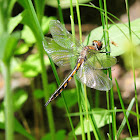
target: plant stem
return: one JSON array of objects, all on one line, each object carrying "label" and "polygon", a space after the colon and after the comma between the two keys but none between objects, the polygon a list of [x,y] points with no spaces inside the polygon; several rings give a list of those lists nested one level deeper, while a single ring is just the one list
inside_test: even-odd
[{"label": "plant stem", "polygon": [[[105,14],[101,11],[100,10],[101,15],[101,19],[103,28],[103,34],[105,41],[105,45],[108,45],[109,43],[109,39],[108,28],[107,11],[106,0],[104,0],[104,8]],[[113,140],[115,140],[116,134],[116,117],[114,111],[112,114],[112,136]],[[113,89],[112,87],[110,91],[111,104],[111,108],[113,111],[114,107],[114,98]],[[100,7],[102,10],[103,8],[102,0],[99,1]],[[111,73],[111,69],[107,70],[109,71],[109,76],[111,80],[112,78]],[[108,51],[109,53],[110,48],[108,47],[106,51]],[[109,103],[107,103],[108,105],[108,109],[109,107]],[[110,125],[109,127],[109,133],[110,131]],[[107,101],[109,101],[108,99]]]},{"label": "plant stem", "polygon": [[[45,66],[43,55],[43,49],[41,41],[38,46],[39,46],[40,50],[39,52],[40,54],[40,58],[42,70],[42,74],[41,77],[42,75],[43,85],[45,98],[46,102],[49,98],[48,89],[48,83],[47,78],[48,80],[47,76]],[[55,140],[55,127],[54,123],[53,116],[52,106],[50,105],[48,105],[46,109],[48,117],[49,126],[51,134],[51,139],[54,140]]]},{"label": "plant stem", "polygon": [[79,4],[78,0],[76,0],[76,8],[78,21],[79,33],[80,40],[82,43],[82,34],[81,21],[80,15]]},{"label": "plant stem", "polygon": [[[10,66],[10,59],[6,59],[8,60],[3,60],[2,65],[2,70],[4,78],[5,92],[5,107],[4,105],[5,113],[5,126],[6,136],[6,140],[13,140],[14,136],[14,119],[13,106],[13,102],[11,88],[11,83]],[[8,0],[4,0],[6,1],[0,1],[0,35],[2,35],[6,33],[7,35],[8,33],[8,25],[7,23],[9,22],[10,14],[11,14],[9,10],[10,1]],[[5,47],[7,47],[6,44]]]},{"label": "plant stem", "polygon": [[[47,78],[48,80],[45,67],[44,59],[43,46],[42,42],[44,37],[44,36],[42,31],[36,14],[32,3],[31,0],[27,0],[28,4],[28,7],[27,7],[29,11],[31,11],[34,22],[37,25],[35,25],[38,30],[39,34],[35,34],[35,35],[37,42],[39,52],[41,65],[42,70],[41,77],[42,75],[43,84],[44,94],[46,102],[49,98],[48,89],[48,83]],[[48,107],[46,109],[48,117],[48,121],[51,135],[51,139],[54,140],[55,140],[55,127],[53,118],[53,114],[51,105],[48,105]]]},{"label": "plant stem", "polygon": [[[77,91],[78,97],[78,103],[80,114],[80,121],[82,132],[82,140],[85,140],[86,139],[85,135],[85,131],[84,128],[85,130],[84,125],[84,118],[82,114],[81,100],[80,94],[80,90],[78,89],[77,88],[78,93]],[[78,0],[76,0],[76,6],[77,16],[78,22],[79,32],[80,42],[82,42],[82,34],[81,23],[80,12],[79,8],[79,4]],[[77,81],[77,85],[80,85],[78,83]]]},{"label": "plant stem", "polygon": [[14,125],[13,122],[14,118],[13,111],[13,103],[11,89],[10,83],[11,79],[10,74],[10,63],[8,64],[3,64],[4,80],[5,78],[4,82],[5,80],[5,116],[6,120],[5,122],[6,136],[6,140],[13,140],[13,135],[14,131],[13,126]]}]

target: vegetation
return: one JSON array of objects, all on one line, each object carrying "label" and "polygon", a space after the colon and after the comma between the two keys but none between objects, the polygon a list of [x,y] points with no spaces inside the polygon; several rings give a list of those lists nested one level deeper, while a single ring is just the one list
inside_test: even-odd
[{"label": "vegetation", "polygon": [[[129,102],[127,106],[124,103],[117,79],[115,79],[116,93],[112,86],[111,90],[106,92],[106,103],[102,109],[99,105],[102,93],[95,91],[95,101],[93,101],[91,91],[77,81],[75,77],[76,88],[72,89],[66,89],[62,94],[62,98],[58,98],[53,102],[57,102],[54,107],[52,102],[45,109],[44,105],[57,87],[55,82],[51,83],[45,68],[51,66],[58,85],[60,85],[60,82],[56,68],[51,58],[46,57],[43,45],[44,36],[49,32],[49,21],[53,19],[57,19],[57,17],[48,17],[44,15],[45,5],[50,4],[50,2],[47,3],[43,0],[35,0],[33,5],[32,0],[5,0],[0,2],[0,71],[4,80],[4,100],[1,101],[0,106],[0,124],[1,134],[5,133],[5,136],[1,135],[0,139],[12,140],[15,139],[15,135],[19,134],[26,139],[30,139],[32,140],[39,139],[43,140],[48,139],[54,140],[73,139],[91,140],[92,139],[109,139],[111,140],[120,139],[120,136],[125,128],[128,132],[129,136],[124,137],[127,139],[140,139],[140,126],[139,121],[140,117],[139,112],[137,86],[136,81],[135,68],[139,68],[139,61],[140,54],[139,54],[140,34],[140,19],[131,22],[130,20],[128,0],[125,1],[128,19],[128,23],[123,23],[116,17],[107,11],[106,1],[99,0],[99,8],[90,3],[88,4],[82,4],[90,0],[76,0],[74,4],[70,0],[61,7],[60,1],[57,0],[57,4],[53,1],[51,2],[51,6],[57,7],[60,21],[64,23],[62,8],[70,7],[70,14],[72,33],[75,38],[75,29],[74,23],[78,21],[79,33],[80,42],[82,41],[81,16],[79,6],[96,9],[100,12],[102,26],[92,30],[83,43],[84,45],[91,44],[92,40],[102,40],[107,49],[106,51],[111,55],[116,57],[122,55],[126,69],[133,71],[133,75],[135,96]],[[28,91],[25,87],[13,89],[13,80],[12,76],[16,73],[22,73],[22,80],[30,87]],[[130,115],[136,118],[137,134],[134,135],[132,129],[129,118]],[[23,8],[22,12],[13,17],[12,14],[14,7],[17,4]],[[120,125],[117,124],[116,117],[117,113],[123,113],[124,116]],[[117,93],[121,108],[117,107],[114,101],[114,94]],[[56,113],[60,116],[63,124],[58,127],[54,120],[58,119]],[[73,8],[75,4],[76,7],[77,21],[74,21],[74,15]],[[105,71],[107,72],[112,80],[111,68]],[[24,110],[30,109],[32,105],[32,110],[29,110],[29,115],[24,114]],[[78,105],[77,113],[71,110]],[[20,83],[20,79],[17,80],[15,88]],[[65,127],[64,125],[64,119],[68,121]],[[121,23],[117,24],[113,20],[117,20]],[[35,78],[38,78],[37,83],[35,83]],[[104,127],[108,126],[104,133]],[[23,25],[22,29],[18,26]],[[74,122],[74,118],[76,118],[76,123]],[[133,107],[135,107],[136,111],[134,111]],[[56,110],[60,110],[61,114]],[[109,22],[113,24],[108,24]]]}]

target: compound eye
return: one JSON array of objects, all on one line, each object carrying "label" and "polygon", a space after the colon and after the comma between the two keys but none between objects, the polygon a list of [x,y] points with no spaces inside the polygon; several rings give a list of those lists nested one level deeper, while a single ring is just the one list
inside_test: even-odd
[{"label": "compound eye", "polygon": [[92,43],[93,46],[96,46],[96,40],[93,40]]},{"label": "compound eye", "polygon": [[99,40],[97,43],[97,47],[99,51],[100,49],[101,51],[103,43]]}]

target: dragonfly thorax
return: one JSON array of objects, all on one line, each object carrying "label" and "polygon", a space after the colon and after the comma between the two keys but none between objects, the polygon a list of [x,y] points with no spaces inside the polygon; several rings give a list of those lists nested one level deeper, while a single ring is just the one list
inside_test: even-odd
[{"label": "dragonfly thorax", "polygon": [[81,52],[79,58],[85,59],[85,58],[87,54],[87,50],[89,49],[88,46],[85,46]]}]

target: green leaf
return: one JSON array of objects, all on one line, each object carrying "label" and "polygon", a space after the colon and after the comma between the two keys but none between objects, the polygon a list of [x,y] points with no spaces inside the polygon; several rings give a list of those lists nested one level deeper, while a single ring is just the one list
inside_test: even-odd
[{"label": "green leaf", "polygon": [[[14,131],[19,133],[26,137],[30,140],[35,140],[35,138],[25,130],[23,126],[15,119],[17,118],[14,118]],[[4,110],[0,110],[0,129],[5,129],[5,119]]]},{"label": "green leaf", "polygon": [[[136,46],[133,44],[129,42],[127,42],[124,44],[128,47],[125,49],[126,51],[127,52],[122,55],[124,62],[125,66],[127,69],[131,69],[132,67],[132,63],[133,65],[136,69],[139,68],[140,68],[140,62],[139,64],[140,56],[140,52],[139,54],[140,50],[140,45]],[[133,60],[132,57],[129,56],[133,55]]]},{"label": "green leaf", "polygon": [[[128,47],[126,46],[125,46],[125,42],[128,41],[129,37],[129,31],[128,27],[127,27],[123,24],[113,24],[115,25],[111,24],[113,25],[109,25],[109,35],[110,41],[113,41],[117,46],[114,45],[110,43],[111,51],[111,56],[118,56],[124,53],[125,51],[125,47]],[[140,19],[138,19],[136,20],[131,22],[131,27],[133,32],[132,35],[132,40],[135,45],[136,45],[140,44]],[[101,40],[103,36],[103,34],[102,27],[99,27],[91,31],[89,39],[89,44],[91,45],[93,40]],[[85,41],[84,42],[85,46],[88,39],[88,36],[87,36]],[[128,23],[125,24],[128,25]],[[104,44],[104,41],[103,42]]]},{"label": "green leaf", "polygon": [[[35,98],[40,99],[44,97],[44,91],[40,89],[36,89],[33,93],[35,97]],[[56,88],[56,83],[52,83],[48,85],[48,90],[50,95],[54,93],[57,87]]]},{"label": "green leaf", "polygon": [[12,33],[12,32],[15,28],[22,20],[23,16],[23,12],[14,17],[11,17],[9,22],[8,25],[8,32],[11,33]]},{"label": "green leaf", "polygon": [[19,58],[13,57],[12,56],[10,68],[11,72],[12,75],[16,70],[17,67],[21,64],[21,60]]},{"label": "green leaf", "polygon": [[35,0],[34,3],[35,3],[35,7],[37,15],[39,22],[40,22],[43,16],[44,12],[45,4],[44,5],[45,1],[46,0],[40,0],[42,1],[38,0]]},{"label": "green leaf", "polygon": [[[28,97],[28,94],[23,90],[19,90],[14,94],[13,95],[13,104],[14,112],[15,112],[22,108],[23,104],[27,101]],[[1,109],[4,109],[4,106],[5,102],[4,100],[1,104]]]},{"label": "green leaf", "polygon": [[[29,5],[33,8],[32,5],[33,4],[29,3],[28,2],[27,0],[24,4],[22,1],[22,3],[25,7],[26,11],[25,9],[22,15],[23,18],[22,19],[21,23],[29,27],[30,28],[29,31],[34,34],[34,36],[37,40],[42,42],[43,38],[43,34],[41,29],[37,18],[35,13],[33,12],[35,12],[34,9],[33,9],[30,8]],[[28,35],[28,32],[27,33]]]},{"label": "green leaf", "polygon": [[56,140],[64,140],[66,136],[66,130],[62,130],[64,129],[57,131],[56,136]]},{"label": "green leaf", "polygon": [[[62,130],[64,129],[57,131],[56,133],[55,140],[64,140],[66,136],[66,130]],[[51,139],[51,134],[49,133],[47,134],[44,136],[43,136],[41,140],[47,140]]]},{"label": "green leaf", "polygon": [[[76,104],[78,99],[77,98],[76,89],[74,88],[75,89],[70,89],[64,90],[62,94],[64,94],[65,100],[67,104],[68,107],[70,107]],[[61,108],[65,107],[64,104],[64,102],[62,98],[58,98],[56,101],[56,103],[57,107]]]},{"label": "green leaf", "polygon": [[39,89],[36,89],[33,93],[35,97],[35,98],[40,99],[44,97],[44,93],[43,90]]},{"label": "green leaf", "polygon": [[130,138],[132,137],[125,138],[122,140],[139,140],[139,137],[137,136],[133,136],[135,137]]},{"label": "green leaf", "polygon": [[28,2],[23,0],[17,0],[23,7],[25,10],[28,6]]},{"label": "green leaf", "polygon": [[23,39],[26,43],[31,44],[35,43],[36,41],[36,40],[33,33],[32,32],[32,31],[29,26],[26,25],[25,24],[21,33],[21,39]]},{"label": "green leaf", "polygon": [[[27,25],[24,25],[24,27],[21,34],[22,34],[21,37],[26,43],[31,44],[35,43],[36,41],[34,34],[36,32],[31,32],[33,31],[31,27],[30,28],[31,24],[29,27],[28,23]],[[45,16],[44,16],[42,20],[42,26],[41,24],[42,30],[44,34],[48,32],[49,28],[49,22],[54,19],[56,18],[52,17],[49,17],[49,18]]]},{"label": "green leaf", "polygon": [[53,92],[54,93],[57,88],[56,83],[54,82],[48,85],[49,91],[50,96]]},{"label": "green leaf", "polygon": [[[22,72],[25,77],[34,77],[38,75],[41,71],[40,57],[38,53],[34,54],[33,54],[29,56],[28,57],[23,63],[19,65],[20,66],[16,68],[16,70]],[[46,66],[50,64],[49,60],[47,57],[45,63]]]},{"label": "green leaf", "polygon": [[44,16],[42,19],[42,23],[41,27],[43,31],[44,34],[48,33],[49,27],[49,23],[51,20],[55,20],[57,18],[53,17],[48,17]]},{"label": "green leaf", "polygon": [[[98,127],[99,128],[100,128],[106,125],[107,124],[111,123],[112,121],[111,115],[107,113],[109,112],[108,111],[104,109],[94,109],[93,114],[94,117],[97,125]],[[84,129],[86,134],[88,130],[87,131],[88,125],[89,122],[90,131],[94,131],[92,129],[92,124],[91,126],[90,121],[85,118],[84,119]],[[81,135],[82,133],[81,125],[79,123],[75,131],[76,135]],[[98,110],[98,114],[97,112]]]},{"label": "green leaf", "polygon": [[27,132],[21,124],[15,119],[14,120],[15,132],[17,132],[21,134],[31,140],[35,140],[35,139],[31,134]]},{"label": "green leaf", "polygon": [[[68,0],[61,0],[60,3],[60,5],[62,9],[69,8],[70,6],[70,1]],[[58,8],[58,4],[56,0],[47,0],[46,3],[48,5],[53,7]],[[78,0],[79,4],[86,3],[90,2],[92,0],[79,0],[79,2]],[[76,0],[73,0],[72,2],[73,4],[71,5],[76,6]]]},{"label": "green leaf", "polygon": [[2,37],[1,35],[0,42],[1,46],[0,51],[0,59],[3,59],[4,62],[9,63],[9,62],[11,59],[11,58],[14,54],[15,49],[17,45],[18,41],[20,38],[20,32],[15,32],[10,35],[6,34],[5,33]]},{"label": "green leaf", "polygon": [[6,50],[6,45],[8,41],[9,37],[9,35],[5,33],[5,35],[4,33],[1,37],[0,35],[0,59],[3,59],[4,58],[5,48]]},{"label": "green leaf", "polygon": [[4,109],[2,108],[0,108],[0,128],[4,129],[5,127],[1,124],[5,122],[5,120]]},{"label": "green leaf", "polygon": [[23,104],[27,101],[28,97],[28,94],[23,90],[19,90],[14,94],[13,98],[14,108],[14,112],[15,112],[20,109],[22,108]]},{"label": "green leaf", "polygon": [[15,51],[14,54],[16,55],[20,55],[25,53],[28,52],[29,48],[30,47],[32,46],[26,43],[22,43],[19,45],[18,46]]},{"label": "green leaf", "polygon": [[16,0],[10,0],[8,4],[9,5],[8,9],[8,13],[11,13],[16,2]]},{"label": "green leaf", "polygon": [[[38,29],[36,27],[36,23],[34,21],[33,16],[30,10],[27,9],[26,11],[25,9],[22,15],[22,19],[21,23],[24,24],[24,25],[30,27],[28,28],[29,30],[28,29],[29,33],[28,34],[28,31],[26,35],[31,34],[32,34],[33,31],[34,37],[35,35],[37,39],[37,37],[40,38],[40,33]],[[28,8],[28,3],[27,6]],[[23,31],[25,32],[24,29]],[[23,34],[22,37],[23,39]]]}]

